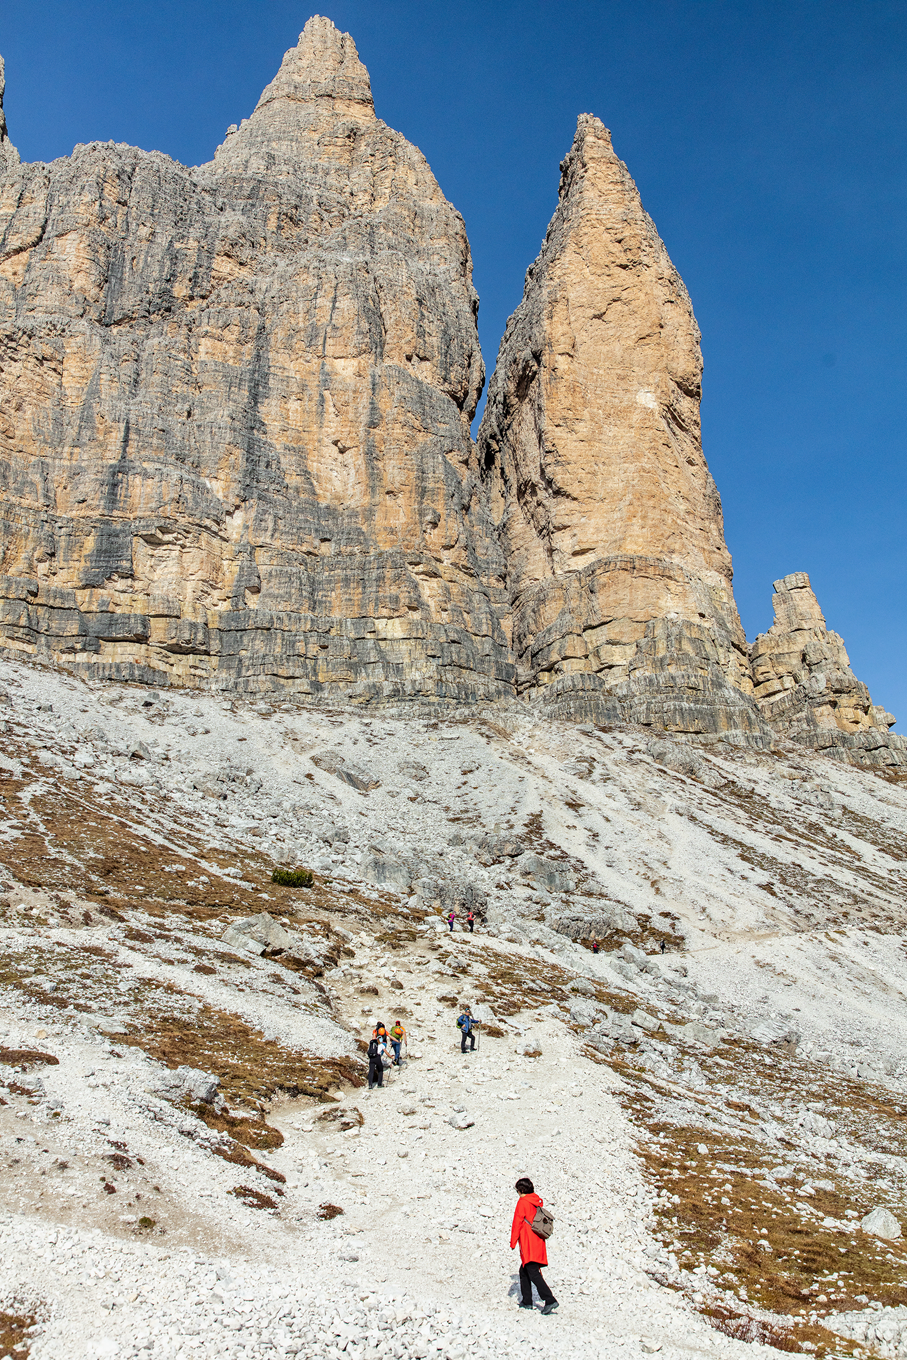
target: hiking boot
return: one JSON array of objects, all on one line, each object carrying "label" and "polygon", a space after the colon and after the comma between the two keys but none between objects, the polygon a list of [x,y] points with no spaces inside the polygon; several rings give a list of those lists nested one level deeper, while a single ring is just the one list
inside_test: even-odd
[{"label": "hiking boot", "polygon": [[534,1305],[531,1303],[522,1303],[522,1302],[518,1305],[520,1309],[525,1309],[534,1310]]},{"label": "hiking boot", "polygon": [[543,1315],[548,1315],[555,1311],[560,1306],[556,1300],[544,1305],[541,1310]]}]

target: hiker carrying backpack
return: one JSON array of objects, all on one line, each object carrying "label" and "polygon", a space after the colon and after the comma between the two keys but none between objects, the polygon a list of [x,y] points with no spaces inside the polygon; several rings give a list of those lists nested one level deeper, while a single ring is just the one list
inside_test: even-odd
[{"label": "hiker carrying backpack", "polygon": [[367,1050],[368,1064],[368,1087],[371,1090],[375,1084],[383,1088],[384,1058],[387,1052],[387,1044],[385,1038],[374,1035],[369,1042]]},{"label": "hiker carrying backpack", "polygon": [[471,1047],[470,1051],[474,1051],[476,1046],[476,1037],[474,1029],[478,1022],[474,1020],[470,1013],[468,1006],[458,1018],[456,1023],[461,1032],[461,1052],[465,1054],[466,1050],[467,1037],[471,1042]]},{"label": "hiker carrying backpack", "polygon": [[543,1201],[534,1191],[533,1181],[524,1177],[517,1181],[515,1188],[519,1196],[514,1214],[510,1244],[512,1250],[519,1244],[521,1263],[519,1273],[521,1292],[520,1308],[533,1308],[532,1289],[534,1285],[543,1302],[542,1313],[549,1314],[558,1307],[558,1302],[541,1274],[541,1266],[548,1266],[546,1239],[552,1235],[554,1228],[553,1216],[543,1206]]}]

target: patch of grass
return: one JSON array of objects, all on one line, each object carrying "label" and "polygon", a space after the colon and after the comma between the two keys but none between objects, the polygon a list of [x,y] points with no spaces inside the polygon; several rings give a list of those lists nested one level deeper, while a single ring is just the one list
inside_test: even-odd
[{"label": "patch of grass", "polygon": [[137,1226],[144,1231],[152,1230],[156,1225],[156,1220],[148,1216],[143,1215],[138,1220]]},{"label": "patch of grass", "polygon": [[245,1146],[261,1150],[280,1147],[284,1141],[282,1132],[260,1119],[233,1115],[227,1108],[218,1111],[205,1102],[195,1102],[187,1101],[187,1107],[209,1127],[217,1131],[227,1133],[239,1143]]},{"label": "patch of grass", "polygon": [[242,1201],[246,1206],[251,1208],[276,1210],[278,1206],[275,1200],[266,1194],[248,1186],[235,1186],[228,1192]]},{"label": "patch of grass", "polygon": [[35,1315],[0,1312],[0,1355],[13,1355],[24,1360],[29,1355],[28,1332],[36,1323]]},{"label": "patch of grass", "polygon": [[327,1202],[320,1205],[316,1216],[321,1220],[330,1220],[338,1216],[343,1215],[345,1211],[339,1206]]},{"label": "patch of grass", "polygon": [[[818,1356],[851,1353],[859,1345],[834,1335],[821,1325],[824,1316],[861,1307],[861,1295],[889,1306],[907,1305],[907,1252],[901,1243],[880,1241],[860,1231],[858,1218],[880,1200],[900,1203],[902,1189],[883,1180],[894,1173],[869,1165],[855,1181],[831,1154],[809,1153],[797,1146],[794,1117],[797,1107],[825,1108],[840,1138],[903,1156],[907,1135],[902,1107],[893,1105],[888,1093],[776,1051],[765,1053],[744,1041],[737,1041],[733,1064],[700,1052],[695,1057],[710,1085],[701,1091],[675,1090],[625,1059],[610,1063],[627,1081],[622,1096],[643,1136],[638,1149],[648,1182],[656,1189],[656,1235],[674,1252],[683,1270],[712,1265],[727,1293],[724,1300],[707,1299],[700,1307],[719,1329],[743,1340],[761,1340],[779,1349],[812,1349]],[[781,1118],[787,1110],[793,1137],[780,1139],[788,1154],[760,1135],[761,1120]],[[808,1193],[806,1181],[829,1182]],[[781,1157],[787,1175],[775,1175]],[[684,1287],[696,1289],[694,1275]]]},{"label": "patch of grass", "polygon": [[27,1068],[42,1065],[59,1065],[59,1058],[39,1050],[0,1048],[0,1063],[20,1068]]},{"label": "patch of grass", "polygon": [[127,1035],[118,1037],[118,1042],[139,1048],[172,1070],[183,1064],[217,1073],[226,1100],[258,1110],[279,1091],[324,1100],[332,1087],[344,1082],[358,1088],[364,1080],[360,1067],[349,1059],[324,1059],[285,1048],[275,1040],[266,1040],[261,1033],[233,1014],[204,1005],[188,1018],[171,1014],[146,1014]]},{"label": "patch of grass", "polygon": [[308,888],[312,887],[314,883],[314,874],[309,870],[305,869],[289,870],[277,868],[272,871],[271,882],[282,886]]},{"label": "patch of grass", "polygon": [[241,1145],[228,1139],[226,1144],[213,1146],[211,1150],[218,1156],[229,1163],[246,1168],[253,1168],[277,1184],[285,1184],[286,1179],[284,1175],[273,1168],[269,1167],[253,1158]]}]

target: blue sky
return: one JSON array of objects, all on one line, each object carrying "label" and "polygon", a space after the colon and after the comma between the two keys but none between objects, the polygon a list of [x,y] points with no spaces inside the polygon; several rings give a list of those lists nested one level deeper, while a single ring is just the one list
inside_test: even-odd
[{"label": "blue sky", "polygon": [[[899,0],[670,0],[398,1],[322,0],[319,10],[353,35],[371,74],[378,114],[423,149],[446,194],[466,217],[481,300],[480,333],[488,370],[556,202],[559,162],[571,144],[577,113],[594,112],[608,125],[691,295],[704,336],[704,449],[723,498],[738,603],[749,638],[771,624],[771,580],[793,570],[809,572],[830,626],[845,638],[855,671],[907,729],[907,561],[904,393],[907,374],[907,7]],[[26,160],[68,155],[76,142],[110,138],[164,151],[189,164],[207,160],[229,124],[248,114],[313,9],[287,0],[221,1],[19,0],[0,14],[0,50],[7,62],[6,108],[12,139]]]}]

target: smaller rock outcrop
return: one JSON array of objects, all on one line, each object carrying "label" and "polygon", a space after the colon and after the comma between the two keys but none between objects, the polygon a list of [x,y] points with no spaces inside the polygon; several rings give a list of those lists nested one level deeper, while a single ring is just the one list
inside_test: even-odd
[{"label": "smaller rock outcrop", "polygon": [[758,636],[750,652],[755,697],[764,717],[774,730],[838,758],[876,766],[907,765],[907,739],[889,731],[895,720],[894,716],[872,702],[867,687],[854,675],[842,638],[828,628],[807,574],[797,571],[775,582],[773,600],[775,620],[768,632]]}]

